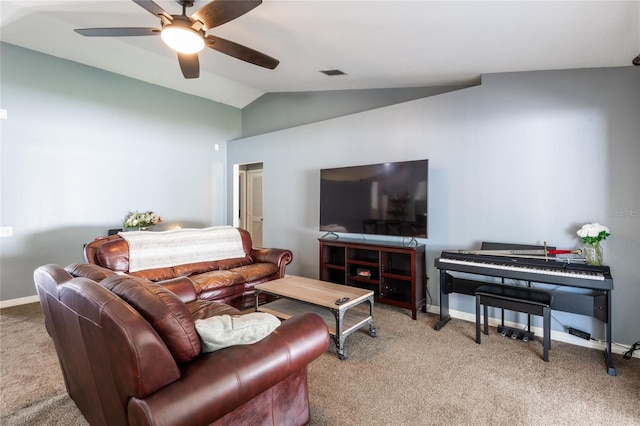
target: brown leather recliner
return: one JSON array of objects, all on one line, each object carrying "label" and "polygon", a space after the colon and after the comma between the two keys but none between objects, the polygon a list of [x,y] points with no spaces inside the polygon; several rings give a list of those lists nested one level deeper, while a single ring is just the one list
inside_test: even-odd
[{"label": "brown leather recliner", "polygon": [[211,353],[201,353],[199,341],[193,323],[195,319],[224,314],[240,314],[236,309],[222,303],[195,299],[194,287],[185,279],[179,279],[166,287],[139,278],[122,275],[109,276],[99,283],[84,277],[75,278],[58,265],[45,265],[34,271],[34,280],[44,314],[46,327],[54,342],[68,393],[91,425],[202,425],[261,424],[296,425],[307,424],[310,420],[307,384],[307,365],[327,350],[329,342],[328,330],[323,320],[315,314],[304,314],[285,321],[268,336],[254,344],[228,347]]}]

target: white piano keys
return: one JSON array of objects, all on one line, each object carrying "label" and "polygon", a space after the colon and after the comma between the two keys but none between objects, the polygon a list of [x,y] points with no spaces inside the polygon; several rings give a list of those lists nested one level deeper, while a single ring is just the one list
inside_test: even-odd
[{"label": "white piano keys", "polygon": [[543,269],[539,267],[526,267],[501,264],[490,262],[474,262],[455,259],[444,258],[440,257],[439,262],[444,263],[464,265],[475,266],[483,266],[494,269],[524,272],[543,275],[552,275],[600,281],[604,281],[605,277],[602,273],[570,270],[561,270],[554,268]]}]

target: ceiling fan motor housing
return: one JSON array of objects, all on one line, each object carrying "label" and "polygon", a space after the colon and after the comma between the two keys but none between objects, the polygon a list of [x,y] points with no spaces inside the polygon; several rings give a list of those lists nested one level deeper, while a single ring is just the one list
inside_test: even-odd
[{"label": "ceiling fan motor housing", "polygon": [[198,31],[202,26],[202,22],[195,20],[193,21],[188,17],[184,15],[172,15],[173,20],[171,21],[163,19],[162,22],[162,26],[163,28],[169,25],[193,30],[198,32],[204,35],[204,31]]}]

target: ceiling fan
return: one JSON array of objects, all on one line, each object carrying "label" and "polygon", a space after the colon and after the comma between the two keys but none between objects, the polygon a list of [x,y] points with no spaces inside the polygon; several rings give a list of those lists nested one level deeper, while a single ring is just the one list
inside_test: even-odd
[{"label": "ceiling fan", "polygon": [[199,78],[199,65],[198,52],[207,47],[249,63],[270,69],[275,69],[280,62],[276,59],[231,41],[212,35],[206,35],[206,31],[238,18],[261,4],[263,0],[214,0],[202,7],[190,16],[186,16],[186,8],[193,6],[194,0],[175,0],[182,8],[182,15],[171,15],[153,1],[149,0],[131,0],[161,20],[161,28],[124,27],[116,28],[97,28],[75,29],[74,31],[85,36],[109,37],[138,36],[150,36],[161,35],[162,40],[171,48],[176,51],[180,67],[185,78]]}]

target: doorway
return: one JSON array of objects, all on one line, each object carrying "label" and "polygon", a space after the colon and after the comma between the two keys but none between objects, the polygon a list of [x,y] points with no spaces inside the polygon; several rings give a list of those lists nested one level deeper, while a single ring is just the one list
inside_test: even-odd
[{"label": "doorway", "polygon": [[234,205],[237,215],[234,219],[234,225],[245,229],[250,233],[254,247],[262,247],[263,227],[263,163],[252,163],[254,164],[238,165],[234,165]]}]

